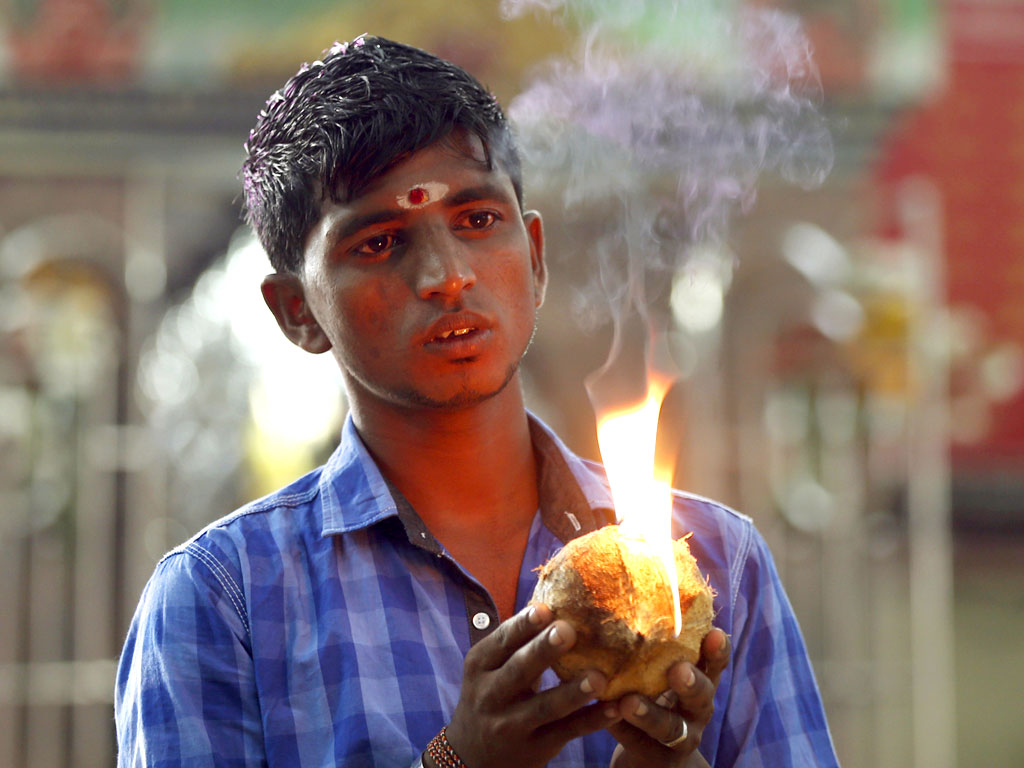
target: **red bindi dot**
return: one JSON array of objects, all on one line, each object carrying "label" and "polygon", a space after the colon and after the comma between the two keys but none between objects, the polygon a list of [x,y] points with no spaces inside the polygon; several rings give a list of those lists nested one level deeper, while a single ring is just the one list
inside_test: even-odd
[{"label": "red bindi dot", "polygon": [[415,187],[408,192],[408,202],[413,205],[418,205],[427,201],[428,197],[427,191],[423,188],[419,187]]}]

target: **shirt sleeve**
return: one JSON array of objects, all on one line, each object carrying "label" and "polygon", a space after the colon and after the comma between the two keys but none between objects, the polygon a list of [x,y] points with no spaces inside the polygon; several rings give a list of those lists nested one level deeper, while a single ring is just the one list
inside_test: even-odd
[{"label": "shirt sleeve", "polygon": [[773,768],[815,766],[821,768],[838,767],[821,699],[801,632],[767,546],[760,534],[751,527],[752,543],[742,569],[734,611],[731,686],[727,699],[715,766],[769,767]]},{"label": "shirt sleeve", "polygon": [[162,560],[143,592],[128,633],[117,673],[115,704],[119,768],[137,767],[218,766],[243,768],[266,765],[247,620],[240,590],[228,571],[203,550],[185,548]]}]

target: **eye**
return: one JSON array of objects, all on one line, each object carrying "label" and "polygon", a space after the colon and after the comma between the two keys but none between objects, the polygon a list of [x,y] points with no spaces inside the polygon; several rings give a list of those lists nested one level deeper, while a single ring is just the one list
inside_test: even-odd
[{"label": "eye", "polygon": [[383,233],[372,236],[361,242],[354,250],[357,255],[364,256],[375,256],[383,254],[393,249],[398,245],[399,241],[395,235],[388,233]]},{"label": "eye", "polygon": [[468,212],[458,219],[458,229],[477,230],[485,230],[491,227],[499,220],[499,216],[493,211],[482,210]]}]

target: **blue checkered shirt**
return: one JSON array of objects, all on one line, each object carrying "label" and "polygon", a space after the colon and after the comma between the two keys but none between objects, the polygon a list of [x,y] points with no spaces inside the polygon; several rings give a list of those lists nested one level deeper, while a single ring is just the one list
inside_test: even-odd
[{"label": "blue checkered shirt", "polygon": [[[409,766],[451,716],[458,700],[464,654],[499,623],[495,604],[481,585],[444,550],[405,500],[382,476],[349,419],[338,448],[324,467],[216,522],[164,557],[144,590],[125,643],[117,677],[115,707],[120,766],[282,766]],[[691,549],[716,592],[717,625],[732,635],[734,654],[717,690],[714,715],[699,748],[712,766],[837,766],[820,699],[801,635],[767,548],[748,518],[705,499],[676,494],[677,536],[692,530]],[[539,470],[540,508],[533,522],[518,581],[517,610],[529,601],[538,568],[567,540],[610,521],[610,500],[600,467],[575,456],[537,419],[530,421]],[[607,766],[616,742],[604,730],[570,742],[549,766]]]}]

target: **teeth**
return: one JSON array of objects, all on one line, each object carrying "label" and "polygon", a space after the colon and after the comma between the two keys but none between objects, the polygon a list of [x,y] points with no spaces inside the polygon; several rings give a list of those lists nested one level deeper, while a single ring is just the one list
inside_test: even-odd
[{"label": "teeth", "polygon": [[453,331],[446,331],[441,334],[439,338],[443,339],[447,339],[452,336],[462,336],[469,333],[473,328],[461,328]]}]

